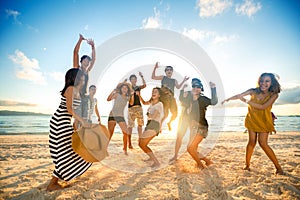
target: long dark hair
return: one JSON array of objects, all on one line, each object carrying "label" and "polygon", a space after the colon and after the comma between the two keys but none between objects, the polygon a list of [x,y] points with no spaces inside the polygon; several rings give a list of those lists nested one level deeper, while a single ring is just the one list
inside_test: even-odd
[{"label": "long dark hair", "polygon": [[[160,96],[158,100],[161,102],[161,100],[163,93],[161,90],[162,89],[158,87],[155,87],[152,89],[152,93],[156,88],[158,91]],[[149,101],[152,102],[153,101],[152,96]]]},{"label": "long dark hair", "polygon": [[261,74],[259,78],[257,83],[258,85],[256,89],[257,93],[260,93],[261,92],[260,87],[259,88],[260,83],[264,77],[269,76],[271,80],[271,85],[268,91],[272,93],[279,94],[281,90],[281,86],[278,81],[276,77],[273,73],[265,73]]},{"label": "long dark hair", "polygon": [[77,86],[80,82],[82,76],[84,75],[82,71],[78,68],[73,68],[69,69],[66,73],[65,78],[65,85],[61,92],[61,95],[64,95],[65,92],[69,86]]}]

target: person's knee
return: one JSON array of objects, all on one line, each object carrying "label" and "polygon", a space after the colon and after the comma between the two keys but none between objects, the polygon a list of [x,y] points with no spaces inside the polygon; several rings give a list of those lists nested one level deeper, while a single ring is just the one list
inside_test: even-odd
[{"label": "person's knee", "polygon": [[255,141],[249,140],[248,142],[248,146],[253,147],[257,146],[256,145],[256,141],[254,140]]},{"label": "person's knee", "polygon": [[138,144],[140,148],[144,149],[143,148],[145,147],[145,143],[143,141],[139,140]]},{"label": "person's knee", "polygon": [[266,141],[258,140],[259,146],[262,148],[268,147],[268,143]]}]

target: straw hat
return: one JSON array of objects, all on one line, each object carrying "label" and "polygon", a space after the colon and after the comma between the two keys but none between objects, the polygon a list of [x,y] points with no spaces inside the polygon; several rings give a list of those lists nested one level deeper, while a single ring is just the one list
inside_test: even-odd
[{"label": "straw hat", "polygon": [[85,128],[81,127],[73,133],[72,138],[72,147],[74,151],[78,154],[85,160],[89,162],[98,162],[104,159],[107,155],[107,148],[109,140],[109,134],[107,128],[103,125],[96,124],[89,128]]}]

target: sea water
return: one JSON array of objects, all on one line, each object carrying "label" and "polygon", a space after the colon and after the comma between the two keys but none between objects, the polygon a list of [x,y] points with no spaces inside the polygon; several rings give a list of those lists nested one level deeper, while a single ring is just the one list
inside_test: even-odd
[{"label": "sea water", "polygon": [[[21,116],[19,115],[15,116],[0,116],[0,134],[48,134],[50,129],[49,125],[50,123],[51,115],[27,115]],[[209,132],[245,132],[244,122],[245,116],[213,116],[215,117],[208,116],[207,118],[209,125]],[[300,132],[300,116],[277,116],[277,119],[275,121],[275,127],[277,132],[281,132],[294,131]],[[101,116],[101,120],[102,124],[107,125],[108,116]],[[115,133],[122,133],[117,125],[115,129]],[[134,127],[134,132],[136,132]],[[175,124],[172,126],[176,126]]]}]

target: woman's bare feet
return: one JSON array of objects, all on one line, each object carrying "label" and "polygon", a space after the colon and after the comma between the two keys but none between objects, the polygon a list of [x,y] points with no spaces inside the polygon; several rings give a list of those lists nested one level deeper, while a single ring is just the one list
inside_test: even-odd
[{"label": "woman's bare feet", "polygon": [[250,171],[250,166],[246,165],[243,169],[244,170]]},{"label": "woman's bare feet", "polygon": [[207,159],[208,160],[205,160],[206,167],[207,166],[209,166],[213,164],[213,162],[212,161]]},{"label": "woman's bare feet", "polygon": [[50,191],[49,192],[57,190],[62,190],[63,188],[61,185],[57,183],[58,184],[51,184],[50,186],[50,183],[47,187],[46,191]]},{"label": "woman's bare feet", "polygon": [[152,158],[147,158],[149,159],[145,159],[142,161],[147,162],[153,161]]},{"label": "woman's bare feet", "polygon": [[203,164],[198,164],[197,167],[201,170],[205,168]]},{"label": "woman's bare feet", "polygon": [[64,188],[64,187],[59,184],[58,182],[58,178],[54,177],[53,177],[50,182],[48,186],[47,187],[46,191],[52,192],[50,191],[60,190]]},{"label": "woman's bare feet", "polygon": [[280,175],[284,175],[284,173],[282,169],[280,168],[278,169],[276,169],[276,174]]},{"label": "woman's bare feet", "polygon": [[173,162],[177,161],[177,156],[172,157],[170,160],[169,158],[169,163],[173,163]]},{"label": "woman's bare feet", "polygon": [[171,123],[171,122],[167,123],[167,125],[170,132],[172,130]]},{"label": "woman's bare feet", "polygon": [[155,168],[160,166],[160,163],[158,162],[154,162],[151,166],[151,168]]}]

